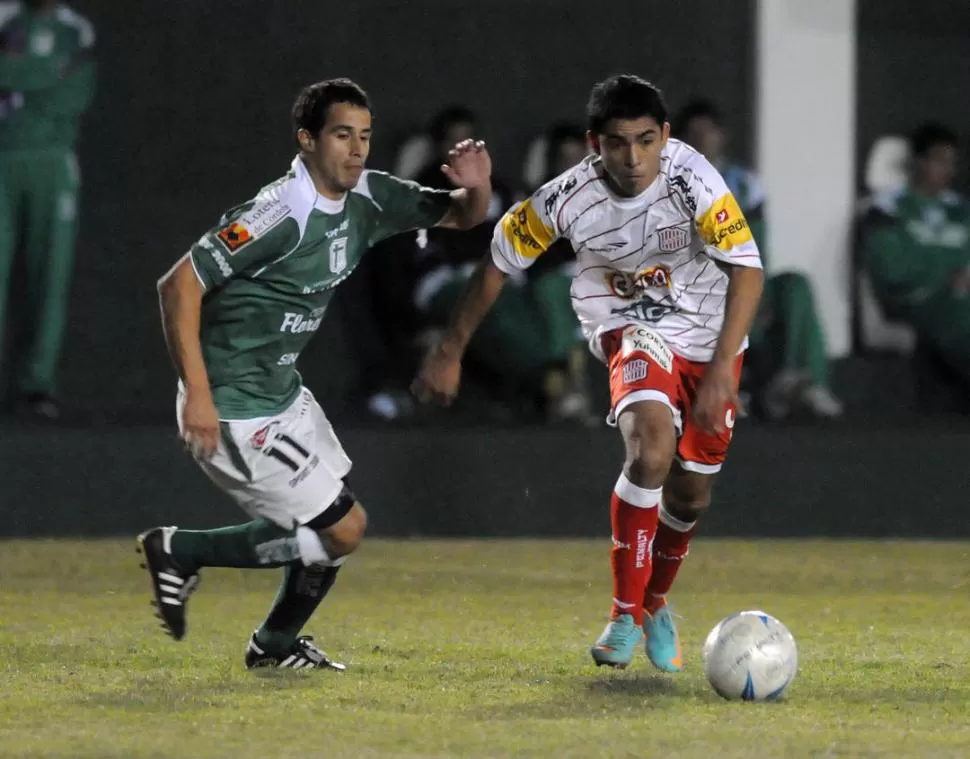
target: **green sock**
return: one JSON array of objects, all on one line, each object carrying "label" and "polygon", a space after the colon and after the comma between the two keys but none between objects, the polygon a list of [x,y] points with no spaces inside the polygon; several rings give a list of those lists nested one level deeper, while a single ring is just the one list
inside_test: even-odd
[{"label": "green sock", "polygon": [[260,647],[272,655],[282,656],[287,653],[300,632],[335,582],[339,566],[312,565],[306,568],[299,560],[286,565],[283,580],[276,599],[266,619],[257,631],[256,638]]},{"label": "green sock", "polygon": [[285,566],[301,556],[296,529],[286,529],[265,519],[259,518],[248,523],[204,531],[176,530],[171,537],[171,554],[176,563],[187,572],[194,572],[203,567],[270,568]]}]

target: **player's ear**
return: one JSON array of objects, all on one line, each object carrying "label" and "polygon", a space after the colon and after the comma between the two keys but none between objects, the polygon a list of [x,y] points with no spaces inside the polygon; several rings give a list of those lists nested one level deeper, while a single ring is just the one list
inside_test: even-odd
[{"label": "player's ear", "polygon": [[590,130],[587,130],[586,136],[589,147],[592,151],[598,155],[600,154],[600,144],[598,139],[594,133]]},{"label": "player's ear", "polygon": [[670,123],[666,121],[663,124],[661,133],[662,137],[662,143],[666,143],[670,136]]},{"label": "player's ear", "polygon": [[312,152],[315,141],[312,134],[308,130],[300,128],[297,133],[297,140],[302,150],[306,152]]}]

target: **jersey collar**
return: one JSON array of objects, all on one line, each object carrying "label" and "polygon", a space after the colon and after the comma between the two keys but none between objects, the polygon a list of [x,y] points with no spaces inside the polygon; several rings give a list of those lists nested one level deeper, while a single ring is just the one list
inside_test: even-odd
[{"label": "jersey collar", "polygon": [[315,209],[323,213],[332,215],[341,213],[344,209],[346,201],[347,192],[338,200],[334,200],[324,197],[317,192],[312,179],[301,157],[297,155],[290,166],[299,180],[302,191],[307,201]]}]

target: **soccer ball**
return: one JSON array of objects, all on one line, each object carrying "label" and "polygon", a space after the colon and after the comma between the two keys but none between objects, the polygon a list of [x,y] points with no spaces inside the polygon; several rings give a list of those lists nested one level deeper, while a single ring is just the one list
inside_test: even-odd
[{"label": "soccer ball", "polygon": [[794,678],[797,670],[797,648],[793,636],[783,623],[762,611],[743,611],[723,619],[710,631],[703,648],[703,657],[705,674],[710,684],[719,695],[730,700],[760,701],[776,699],[784,692]]}]

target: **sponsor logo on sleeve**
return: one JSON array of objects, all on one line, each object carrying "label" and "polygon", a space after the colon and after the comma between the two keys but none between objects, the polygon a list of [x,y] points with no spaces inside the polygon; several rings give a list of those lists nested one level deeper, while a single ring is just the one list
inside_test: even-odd
[{"label": "sponsor logo on sleeve", "polygon": [[729,250],[749,242],[753,239],[749,226],[734,197],[731,193],[727,193],[714,202],[698,221],[698,230],[707,244],[722,250]]},{"label": "sponsor logo on sleeve", "polygon": [[527,199],[512,209],[503,217],[502,226],[505,237],[516,253],[525,258],[535,258],[545,251],[551,243],[553,238],[553,232],[539,217],[532,205],[531,199]]},{"label": "sponsor logo on sleeve", "polygon": [[235,253],[241,248],[250,243],[254,238],[248,229],[239,222],[232,222],[223,228],[217,233],[217,237],[231,255]]},{"label": "sponsor logo on sleeve", "polygon": [[202,248],[206,250],[223,275],[228,278],[232,276],[233,271],[225,257],[219,249],[204,236],[199,243]]}]

